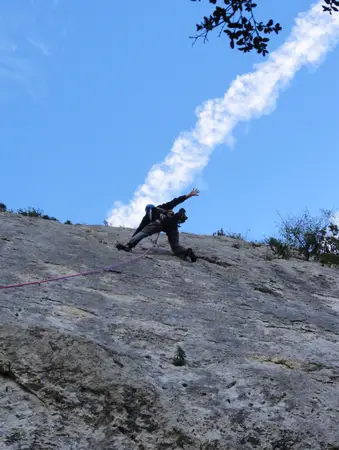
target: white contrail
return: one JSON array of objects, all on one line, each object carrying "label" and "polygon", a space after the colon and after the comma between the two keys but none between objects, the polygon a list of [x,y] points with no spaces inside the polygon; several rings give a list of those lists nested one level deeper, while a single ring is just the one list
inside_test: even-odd
[{"label": "white contrail", "polygon": [[266,62],[256,65],[255,71],[237,77],[231,84],[224,97],[215,99],[209,100],[195,111],[198,119],[194,129],[188,132],[181,133],[175,141],[171,150],[162,163],[153,165],[149,172],[143,185],[138,187],[133,198],[127,206],[115,201],[114,207],[109,214],[107,220],[110,225],[135,227],[144,213],[144,208],[147,203],[160,204],[181,192],[183,188],[192,183],[195,177],[208,163],[211,154],[216,146],[222,143],[230,142],[232,138],[232,131],[236,125],[243,121],[248,121],[273,111],[280,91],[287,86],[296,73],[303,65],[320,63],[322,59],[336,44],[339,38],[339,12],[331,15],[322,11],[323,0],[321,0],[307,12],[299,15],[289,37],[285,43],[269,56]]}]

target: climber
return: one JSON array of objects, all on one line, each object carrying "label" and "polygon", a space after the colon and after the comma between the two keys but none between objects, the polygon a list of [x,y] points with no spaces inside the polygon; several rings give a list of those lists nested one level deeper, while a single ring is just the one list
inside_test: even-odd
[{"label": "climber", "polygon": [[181,208],[178,213],[174,213],[172,209],[189,198],[199,195],[199,189],[193,189],[190,193],[173,199],[172,201],[156,206],[148,204],[145,209],[146,213],[137,229],[135,231],[132,237],[126,245],[119,243],[116,246],[118,250],[130,251],[134,247],[143,239],[157,233],[165,232],[172,250],[175,255],[183,259],[190,258],[193,263],[198,259],[191,248],[186,249],[179,244],[179,233],[178,228],[179,224],[184,223],[187,219],[185,208]]}]

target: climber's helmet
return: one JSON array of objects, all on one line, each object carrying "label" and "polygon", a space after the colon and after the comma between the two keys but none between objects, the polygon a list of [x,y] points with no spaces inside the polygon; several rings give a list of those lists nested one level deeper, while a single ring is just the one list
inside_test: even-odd
[{"label": "climber's helmet", "polygon": [[152,209],[156,207],[152,204],[147,204],[145,208],[145,211],[146,213],[150,211]]}]

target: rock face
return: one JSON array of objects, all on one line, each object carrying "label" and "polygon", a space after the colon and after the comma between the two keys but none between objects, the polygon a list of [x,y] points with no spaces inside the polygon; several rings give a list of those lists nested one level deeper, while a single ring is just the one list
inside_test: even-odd
[{"label": "rock face", "polygon": [[[165,236],[160,236],[158,248],[143,259],[113,272],[0,291],[0,450],[11,450],[227,450],[339,449],[339,272],[308,261],[267,259],[267,248],[232,239],[181,234],[181,242],[195,250],[200,258],[195,265],[181,260],[171,254]],[[131,234],[131,230],[97,226],[76,226],[2,213],[0,217],[0,285],[38,280],[98,268],[131,259],[136,255],[116,251],[116,240],[126,240]],[[186,353],[186,366],[174,366],[173,357],[178,344]],[[138,247],[139,252],[152,244],[144,240]]]}]

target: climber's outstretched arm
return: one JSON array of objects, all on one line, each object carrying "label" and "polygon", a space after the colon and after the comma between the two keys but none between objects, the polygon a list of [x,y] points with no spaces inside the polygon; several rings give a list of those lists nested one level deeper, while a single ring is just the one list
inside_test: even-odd
[{"label": "climber's outstretched arm", "polygon": [[158,206],[159,208],[167,210],[171,210],[175,208],[177,206],[182,203],[189,198],[193,197],[194,196],[198,196],[200,192],[199,190],[194,188],[189,194],[183,195],[173,199],[172,201],[159,205]]}]

